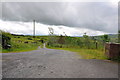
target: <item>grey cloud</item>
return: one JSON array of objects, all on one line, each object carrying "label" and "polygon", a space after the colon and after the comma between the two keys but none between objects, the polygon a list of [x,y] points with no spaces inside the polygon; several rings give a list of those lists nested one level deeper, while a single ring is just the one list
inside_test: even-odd
[{"label": "grey cloud", "polygon": [[117,9],[118,8],[114,7],[108,3],[96,2],[78,3],[80,2],[76,3],[54,2],[45,2],[33,3],[35,2],[30,3],[30,2],[17,3],[13,2],[15,3],[3,3],[2,9],[3,7],[2,14],[3,12],[2,17],[3,20],[16,21],[30,22],[34,19],[38,22],[45,24],[52,25],[62,25],[72,27],[78,27],[91,29],[96,30],[103,31],[107,32],[112,33],[116,32],[118,28],[117,27]]}]

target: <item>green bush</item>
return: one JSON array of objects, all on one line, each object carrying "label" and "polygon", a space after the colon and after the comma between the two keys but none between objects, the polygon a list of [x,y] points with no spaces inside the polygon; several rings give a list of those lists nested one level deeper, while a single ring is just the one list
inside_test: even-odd
[{"label": "green bush", "polygon": [[32,40],[32,38],[28,38],[28,40]]},{"label": "green bush", "polygon": [[11,48],[11,40],[10,42],[11,38],[10,39],[11,34],[10,33],[4,32],[2,30],[2,37],[1,35],[2,39],[2,48],[5,49]]}]

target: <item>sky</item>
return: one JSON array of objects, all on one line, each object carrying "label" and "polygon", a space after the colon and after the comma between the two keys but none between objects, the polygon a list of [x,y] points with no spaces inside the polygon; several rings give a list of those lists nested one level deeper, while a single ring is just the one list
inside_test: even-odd
[{"label": "sky", "polygon": [[49,33],[48,27],[52,27],[54,30],[54,34],[61,35],[61,34],[64,35],[64,33],[69,36],[82,36],[85,32],[86,34],[91,36],[93,35],[97,35],[110,34],[117,33],[118,29],[118,6],[117,1],[115,2],[110,1],[108,2],[13,2],[15,3],[10,2],[6,2],[2,3],[2,17],[0,17],[0,29],[11,33],[16,34],[32,35],[33,33],[33,20],[37,21],[36,22],[35,24],[36,26],[36,35],[48,35]]}]

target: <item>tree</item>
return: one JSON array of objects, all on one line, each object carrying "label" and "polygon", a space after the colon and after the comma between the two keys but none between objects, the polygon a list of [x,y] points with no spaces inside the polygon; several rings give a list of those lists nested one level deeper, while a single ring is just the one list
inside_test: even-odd
[{"label": "tree", "polygon": [[83,36],[86,40],[88,37],[88,36],[85,32]]},{"label": "tree", "polygon": [[48,27],[49,31],[49,35],[53,35],[54,33],[54,29],[52,27]]},{"label": "tree", "polygon": [[47,42],[48,46],[53,46],[56,42],[57,44],[57,38],[54,34],[54,29],[52,27],[48,27],[49,32],[49,36],[48,43]]},{"label": "tree", "polygon": [[87,33],[84,33],[83,37],[84,39],[85,46],[87,46],[88,50],[90,48],[90,44],[89,35],[88,37]]},{"label": "tree", "polygon": [[102,36],[102,39],[104,43],[106,42],[109,42],[110,40],[109,36],[105,34]]},{"label": "tree", "polygon": [[96,50],[98,47],[98,43],[96,38],[94,37],[91,38],[94,40]]},{"label": "tree", "polygon": [[58,38],[58,43],[61,44],[65,44],[65,36],[60,35],[59,40]]}]

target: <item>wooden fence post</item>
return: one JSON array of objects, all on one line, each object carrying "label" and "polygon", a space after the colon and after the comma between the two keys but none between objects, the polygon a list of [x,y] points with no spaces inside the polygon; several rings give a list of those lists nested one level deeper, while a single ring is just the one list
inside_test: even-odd
[{"label": "wooden fence post", "polygon": [[105,53],[108,57],[109,58],[116,58],[120,56],[120,44],[118,43],[106,43],[105,46]]}]

